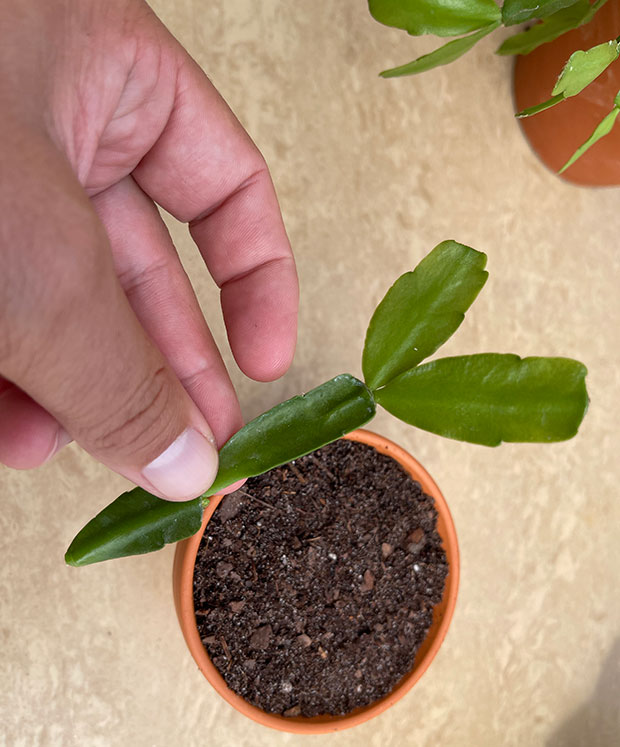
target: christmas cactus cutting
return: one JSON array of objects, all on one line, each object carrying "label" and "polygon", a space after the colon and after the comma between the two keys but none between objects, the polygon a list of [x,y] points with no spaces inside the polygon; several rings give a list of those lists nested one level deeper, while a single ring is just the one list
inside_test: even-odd
[{"label": "christmas cactus cutting", "polygon": [[466,313],[487,280],[486,255],[455,241],[444,241],[432,250],[415,269],[400,276],[374,311],[367,331],[362,360],[363,381],[345,373],[276,406],[249,422],[222,447],[217,478],[207,493],[191,501],[179,503],[161,500],[139,487],[123,494],[94,517],[75,537],[64,558],[69,565],[80,566],[114,558],[151,552],[195,534],[200,529],[203,512],[211,497],[241,479],[256,476],[309,453],[370,422],[378,404],[404,422],[445,437],[493,447],[505,442],[553,442],[573,438],[587,410],[586,367],[578,361],[560,357],[520,357],[514,354],[488,353],[441,358],[424,363],[459,327]]}]

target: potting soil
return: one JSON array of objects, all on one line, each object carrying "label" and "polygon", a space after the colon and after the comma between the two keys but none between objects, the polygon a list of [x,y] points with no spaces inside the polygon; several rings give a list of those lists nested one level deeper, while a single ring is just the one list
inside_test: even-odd
[{"label": "potting soil", "polygon": [[413,666],[415,656],[431,625],[434,605],[441,601],[448,567],[437,529],[434,503],[394,460],[361,443],[340,440],[290,464],[249,480],[242,488],[224,499],[209,522],[199,550],[194,577],[194,601],[199,633],[211,659],[231,689],[262,710],[294,717],[345,713],[385,696]]}]

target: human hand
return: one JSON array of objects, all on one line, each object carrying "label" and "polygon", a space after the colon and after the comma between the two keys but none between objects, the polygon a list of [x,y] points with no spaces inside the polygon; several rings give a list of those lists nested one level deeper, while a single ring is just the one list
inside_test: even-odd
[{"label": "human hand", "polygon": [[217,470],[216,443],[221,445],[243,424],[235,392],[155,203],[186,223],[221,293],[221,303],[231,349],[239,366],[250,377],[263,381],[279,377],[289,366],[295,346],[298,291],[294,263],[265,161],[207,78],[142,0],[22,0],[0,4],[0,25],[4,31],[0,54],[0,429],[0,463],[25,469],[43,463],[73,438],[98,460],[160,497],[188,500],[209,487]]}]

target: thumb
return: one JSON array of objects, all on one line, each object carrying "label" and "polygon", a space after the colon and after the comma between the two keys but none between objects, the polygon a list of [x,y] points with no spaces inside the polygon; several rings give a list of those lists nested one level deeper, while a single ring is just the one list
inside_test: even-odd
[{"label": "thumb", "polygon": [[[27,206],[19,202],[7,222],[8,238],[0,255],[0,274],[12,281],[0,284],[0,302],[3,312],[0,323],[0,372],[47,410],[85,450],[108,466],[158,496],[175,501],[195,498],[210,486],[216,474],[218,462],[216,446],[208,424],[134,314],[114,272],[107,237],[88,200],[61,156],[47,147],[29,162],[38,164],[31,175],[21,163],[19,195],[30,195]],[[54,190],[43,191],[41,185],[54,183]],[[46,181],[45,171],[54,176]]]}]

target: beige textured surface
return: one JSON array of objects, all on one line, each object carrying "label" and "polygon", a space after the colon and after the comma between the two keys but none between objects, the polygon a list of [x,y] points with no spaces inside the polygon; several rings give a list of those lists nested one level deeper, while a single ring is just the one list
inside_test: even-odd
[{"label": "beige textured surface", "polygon": [[[210,690],[188,655],[176,622],[169,588],[173,550],[79,570],[64,567],[62,553],[77,528],[122,489],[124,483],[72,446],[49,465],[26,475],[0,468],[0,641],[0,744],[80,746],[249,745],[429,745],[479,747],[502,745],[605,746],[620,743],[620,530],[618,409],[620,405],[619,190],[589,191],[565,185],[543,169],[528,149],[511,114],[510,61],[491,57],[492,41],[453,66],[417,78],[386,82],[375,75],[382,67],[406,61],[426,45],[373,23],[363,1],[292,3],[281,0],[157,0],[156,11],[202,65],[258,143],[271,167],[299,265],[302,293],[298,356],[283,381],[261,386],[234,373],[246,417],[343,371],[359,372],[361,339],[371,310],[392,280],[443,238],[455,238],[488,252],[491,280],[445,353],[485,351],[573,355],[588,364],[591,409],[577,439],[551,447],[507,445],[493,450],[446,441],[405,427],[385,414],[372,427],[400,442],[422,461],[441,486],[453,512],[462,550],[462,587],[453,626],[434,664],[413,691],[386,715],[351,732],[307,739],[270,732],[243,719]],[[218,297],[182,227],[173,233],[209,319],[218,320]]]}]

